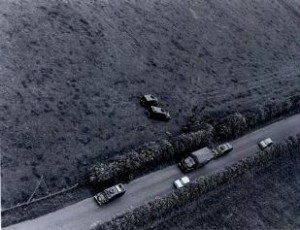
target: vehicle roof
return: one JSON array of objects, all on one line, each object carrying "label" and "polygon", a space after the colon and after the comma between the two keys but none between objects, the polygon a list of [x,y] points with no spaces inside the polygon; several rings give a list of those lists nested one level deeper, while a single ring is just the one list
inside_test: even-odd
[{"label": "vehicle roof", "polygon": [[157,100],[158,99],[151,94],[148,94],[143,96],[147,101]]},{"label": "vehicle roof", "polygon": [[196,158],[198,162],[200,162],[211,159],[212,157],[213,159],[213,153],[209,148],[205,147],[204,148],[197,150],[191,153],[191,155],[195,160]]},{"label": "vehicle roof", "polygon": [[151,106],[151,110],[156,113],[169,113],[167,111],[159,107],[155,106]]},{"label": "vehicle roof", "polygon": [[181,178],[181,181],[185,184],[190,182],[190,181],[189,177],[185,176]]},{"label": "vehicle roof", "polygon": [[174,181],[174,185],[175,184],[177,188],[182,187],[183,187],[183,186],[182,182],[178,179]]}]

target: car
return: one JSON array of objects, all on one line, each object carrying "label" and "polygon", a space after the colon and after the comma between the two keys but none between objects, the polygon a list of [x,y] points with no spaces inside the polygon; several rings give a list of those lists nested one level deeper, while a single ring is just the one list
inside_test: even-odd
[{"label": "car", "polygon": [[104,191],[98,193],[93,197],[100,206],[104,204],[109,202],[110,201],[114,200],[121,196],[125,194],[126,191],[124,185],[122,184],[118,184],[104,190]]},{"label": "car", "polygon": [[181,178],[174,181],[174,185],[176,189],[177,188],[178,189],[183,187],[190,182],[190,181],[189,177],[185,176]]},{"label": "car", "polygon": [[214,152],[215,152],[215,157],[219,157],[224,155],[228,153],[233,150],[233,148],[231,144],[227,142],[227,143],[222,144],[218,146],[217,147]]},{"label": "car", "polygon": [[150,118],[155,119],[157,120],[161,120],[168,121],[171,119],[170,113],[164,109],[161,108],[156,106],[151,106],[148,112],[149,119]]},{"label": "car", "polygon": [[262,150],[273,144],[273,140],[272,142],[271,138],[266,138],[268,139],[263,140],[258,143],[259,146]]},{"label": "car", "polygon": [[151,94],[146,94],[148,95],[143,95],[140,100],[140,104],[145,107],[156,106],[158,105],[158,99]]}]

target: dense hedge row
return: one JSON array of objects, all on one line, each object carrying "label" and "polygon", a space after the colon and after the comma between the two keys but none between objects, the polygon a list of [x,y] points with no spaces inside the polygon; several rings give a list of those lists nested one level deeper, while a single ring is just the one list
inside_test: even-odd
[{"label": "dense hedge row", "polygon": [[232,113],[225,111],[203,112],[200,114],[195,114],[191,117],[186,126],[182,127],[184,132],[196,132],[204,126],[209,126],[213,127],[213,134],[214,138],[221,140],[223,139],[234,138],[240,135],[251,128],[255,128],[260,125],[273,120],[283,115],[286,115],[290,113],[295,113],[299,107],[299,96],[294,96],[285,101],[279,100],[270,100],[265,102],[264,104],[252,107],[250,109],[238,112]]},{"label": "dense hedge row", "polygon": [[297,111],[300,107],[299,100],[300,99],[298,95],[296,96],[290,97],[289,100],[281,101],[282,100],[277,100],[267,101],[264,105],[260,106],[254,107],[254,109],[244,111],[243,113],[246,119],[249,128],[254,127],[255,127],[259,124],[263,124],[267,122],[277,118],[283,115],[286,115],[290,113],[297,112]]},{"label": "dense hedge row", "polygon": [[283,143],[274,145],[273,147],[265,151],[260,152],[253,156],[239,162],[230,167],[228,167],[221,171],[211,176],[197,179],[181,190],[176,190],[172,193],[160,199],[157,199],[136,209],[130,211],[121,216],[116,218],[112,221],[103,224],[99,224],[93,227],[92,230],[123,229],[136,229],[150,223],[154,220],[158,220],[166,214],[175,210],[187,202],[196,198],[215,188],[220,185],[228,182],[234,178],[239,176],[255,168],[264,165],[273,160],[279,157],[283,157],[281,159],[291,158],[295,162],[297,157],[299,144],[299,137],[298,140],[291,138]]},{"label": "dense hedge row", "polygon": [[91,169],[90,180],[93,184],[107,183],[109,181],[122,181],[132,179],[144,173],[149,169],[152,169],[165,163],[172,162],[181,158],[185,154],[198,148],[206,144],[210,135],[209,130],[202,130],[197,132],[179,135],[179,136],[154,142],[148,143],[135,150],[131,151],[126,154],[114,158],[111,162],[106,164],[102,163],[98,163]]}]

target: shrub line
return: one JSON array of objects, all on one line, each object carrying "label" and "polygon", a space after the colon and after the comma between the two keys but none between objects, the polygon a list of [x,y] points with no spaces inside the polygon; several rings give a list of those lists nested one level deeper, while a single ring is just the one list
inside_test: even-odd
[{"label": "shrub line", "polygon": [[266,165],[270,161],[280,158],[289,158],[295,161],[297,157],[298,153],[299,139],[291,138],[281,143],[275,145],[268,150],[261,151],[254,155],[238,162],[210,176],[199,178],[192,182],[181,190],[177,190],[163,197],[152,201],[133,210],[131,210],[109,222],[103,223],[99,223],[91,228],[91,230],[125,229],[133,229],[147,224],[156,219],[160,218],[175,208],[185,204],[187,201],[192,200],[206,193],[223,184],[228,183],[236,178],[253,169],[259,167]]}]

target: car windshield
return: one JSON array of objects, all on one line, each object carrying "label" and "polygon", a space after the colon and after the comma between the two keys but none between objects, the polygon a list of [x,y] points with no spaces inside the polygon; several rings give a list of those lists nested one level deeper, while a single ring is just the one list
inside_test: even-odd
[{"label": "car windshield", "polygon": [[186,165],[186,166],[190,167],[194,166],[195,162],[192,157],[187,157],[184,161]]},{"label": "car windshield", "polygon": [[118,191],[118,192],[122,192],[122,190],[121,185],[116,185],[116,187]]},{"label": "car windshield", "polygon": [[145,95],[146,100],[151,101],[156,100],[156,98],[154,96],[150,95]]},{"label": "car windshield", "polygon": [[266,145],[265,141],[261,141],[260,144],[262,145]]}]

